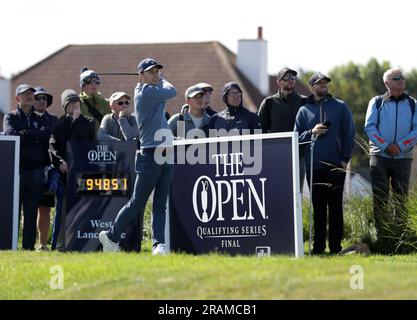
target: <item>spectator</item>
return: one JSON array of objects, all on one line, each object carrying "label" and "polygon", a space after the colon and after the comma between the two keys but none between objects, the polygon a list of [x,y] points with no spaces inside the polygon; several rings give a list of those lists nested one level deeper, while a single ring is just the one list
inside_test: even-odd
[{"label": "spectator", "polygon": [[[366,114],[365,131],[370,140],[370,168],[373,196],[373,210],[378,237],[378,245],[374,249],[379,250],[383,253],[388,253],[393,248],[389,244],[389,238],[399,236],[404,233],[408,215],[406,207],[414,145],[417,143],[417,116],[415,110],[415,99],[406,93],[406,81],[400,68],[391,68],[384,73],[383,80],[387,90],[384,95],[374,97],[370,100]],[[390,196],[390,184],[394,200],[395,212],[391,212],[387,206]],[[397,234],[388,228],[394,226],[399,229]]]},{"label": "spectator", "polygon": [[[278,92],[275,94],[264,99],[261,104],[258,113],[259,119],[264,133],[279,132],[289,132],[294,130],[295,120],[297,113],[301,106],[305,105],[308,97],[302,96],[295,92],[295,87],[297,79],[297,72],[287,67],[280,70],[277,75],[277,82]],[[304,147],[300,147],[299,158],[300,189],[302,190],[303,182],[305,178],[305,163],[304,159],[305,151]]]},{"label": "spectator", "polygon": [[109,99],[110,106],[112,113],[104,116],[97,134],[99,140],[131,141],[135,139],[138,140],[139,134],[136,118],[131,114],[132,110],[130,107],[130,96],[124,92],[114,92]]},{"label": "spectator", "polygon": [[[176,96],[176,89],[161,75],[160,70],[164,67],[152,58],[143,59],[138,65],[139,81],[135,89],[135,114],[139,129],[140,145],[140,150],[137,154],[136,163],[136,179],[132,197],[119,212],[113,224],[113,228],[108,231],[102,231],[99,235],[99,239],[103,246],[103,251],[120,251],[118,242],[122,233],[133,219],[143,216],[146,204],[151,193],[154,188],[152,223],[153,238],[152,255],[164,255],[168,253],[165,244],[165,232],[166,204],[173,174],[173,164],[166,162],[161,162],[160,156],[168,155],[169,158],[173,153],[173,137],[165,117],[165,101]],[[166,133],[164,142],[156,140],[156,136],[162,131]]]},{"label": "spectator", "polygon": [[[37,223],[39,234],[39,244],[38,251],[49,251],[47,243],[50,224],[50,216],[51,208],[55,207],[55,195],[49,192],[44,188],[38,209],[38,218]],[[53,96],[47,92],[44,88],[36,86],[34,96],[34,111],[40,118],[43,125],[49,134],[49,136],[52,132],[52,129],[58,119],[55,115],[48,113],[47,108],[53,103]],[[49,155],[48,151],[49,147],[49,143],[44,145],[45,158],[49,160]],[[44,168],[46,174],[50,168],[50,161],[48,161],[48,165]],[[50,135],[48,139],[49,142]]]},{"label": "spectator", "polygon": [[341,243],[343,235],[343,193],[345,177],[345,170],[352,154],[354,134],[354,125],[351,111],[345,102],[334,98],[328,93],[328,83],[332,80],[320,72],[312,76],[309,81],[310,88],[313,93],[308,99],[307,104],[298,110],[295,127],[300,136],[300,142],[314,141],[313,158],[313,168],[310,167],[311,156],[312,152],[308,152],[306,156],[307,178],[312,196],[314,215],[314,237],[313,254],[323,254],[326,247],[326,237],[327,215],[329,220],[329,242],[330,254],[338,254],[342,248]]},{"label": "spectator", "polygon": [[109,102],[105,99],[99,91],[100,83],[101,83],[98,74],[84,66],[81,70],[80,79],[80,83],[81,91],[80,95],[81,103],[81,113],[85,116],[92,117],[95,121],[96,132],[99,128],[104,115],[112,113],[109,106]]},{"label": "spectator", "polygon": [[[210,107],[211,101],[211,97],[214,90],[213,86],[207,83],[199,83],[194,86],[200,87],[204,91],[204,95],[202,101],[202,107],[203,111],[205,111],[207,115],[211,117],[215,114],[218,113]],[[189,104],[184,104],[181,110],[181,114],[187,111],[188,105]]]},{"label": "spectator", "polygon": [[66,89],[61,96],[61,103],[65,113],[57,122],[53,129],[50,141],[50,151],[52,162],[55,168],[59,169],[61,176],[61,183],[57,192],[57,199],[56,212],[53,229],[52,244],[51,249],[64,250],[65,218],[64,211],[65,213],[64,203],[66,179],[68,171],[68,165],[66,161],[66,147],[68,141],[81,140],[94,140],[95,132],[95,127],[94,120],[85,117],[81,114],[80,105],[81,101],[79,96],[72,89]]},{"label": "spectator", "polygon": [[34,250],[36,239],[36,229],[37,209],[42,196],[44,177],[44,168],[48,163],[49,159],[45,153],[45,149],[48,143],[50,132],[43,126],[41,118],[33,112],[34,95],[35,89],[26,84],[22,84],[16,87],[15,94],[16,100],[18,105],[16,110],[6,114],[3,127],[6,135],[14,135],[20,137],[20,191],[19,208],[23,207],[23,233],[22,248],[25,250]]},{"label": "spectator", "polygon": [[196,85],[195,85],[188,88],[185,93],[186,108],[183,108],[181,113],[176,114],[171,117],[168,123],[174,135],[174,136],[183,138],[184,140],[187,136],[188,132],[193,129],[201,129],[201,131],[194,130],[193,138],[195,134],[199,137],[205,137],[208,123],[210,119],[208,115],[202,107],[202,103],[204,94],[205,94],[204,90]]},{"label": "spectator", "polygon": [[229,133],[232,131],[241,134],[253,134],[258,128],[260,132],[261,126],[258,117],[255,113],[248,111],[243,105],[242,95],[243,93],[239,85],[235,82],[229,82],[224,85],[222,91],[222,97],[227,107],[225,110],[214,115],[210,120],[208,127],[210,136],[217,136],[223,134],[217,130],[224,129]]}]

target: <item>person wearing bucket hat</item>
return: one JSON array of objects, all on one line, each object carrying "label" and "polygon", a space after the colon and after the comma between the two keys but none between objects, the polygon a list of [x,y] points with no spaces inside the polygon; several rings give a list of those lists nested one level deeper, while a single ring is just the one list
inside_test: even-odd
[{"label": "person wearing bucket hat", "polygon": [[355,129],[352,114],[347,104],[343,101],[334,98],[328,91],[328,83],[331,79],[321,73],[316,73],[309,79],[310,89],[313,93],[308,99],[305,105],[300,108],[296,116],[295,128],[298,132],[300,142],[312,142],[313,144],[306,156],[305,162],[306,166],[307,179],[312,195],[314,227],[314,233],[313,254],[323,254],[326,248],[327,216],[329,223],[329,248],[331,254],[338,254],[342,249],[341,243],[343,235],[343,193],[347,164],[351,157],[354,143]]},{"label": "person wearing bucket hat", "polygon": [[99,75],[95,72],[87,67],[81,67],[80,82],[81,91],[80,95],[81,102],[81,113],[85,116],[94,118],[95,122],[96,130],[97,132],[104,115],[112,113],[108,101],[103,97],[99,89],[101,82]]},{"label": "person wearing bucket hat", "polygon": [[142,220],[147,201],[154,188],[154,193],[152,213],[152,255],[164,255],[168,253],[165,244],[165,233],[166,205],[173,175],[173,136],[165,117],[165,105],[167,100],[176,97],[176,88],[161,75],[162,65],[152,58],[147,58],[140,61],[138,65],[139,82],[135,88],[134,102],[136,119],[139,130],[140,148],[136,156],[136,178],[132,197],[118,213],[112,228],[99,234],[99,240],[103,246],[103,251],[120,251],[118,243],[122,234],[129,225],[130,221],[138,218]]},{"label": "person wearing bucket hat", "polygon": [[66,149],[68,141],[95,140],[95,124],[94,119],[88,118],[82,115],[80,110],[81,100],[78,94],[73,89],[66,89],[61,95],[61,104],[65,114],[58,119],[52,130],[49,150],[53,166],[58,169],[61,175],[61,182],[56,193],[57,198],[56,213],[54,221],[51,250],[57,249],[62,250],[64,247],[65,216],[62,214],[63,210],[62,205],[65,199],[66,179],[68,171],[68,165],[66,159]]},{"label": "person wearing bucket hat", "polygon": [[[205,93],[203,88],[196,84],[197,85],[190,86],[185,92],[185,100],[186,104],[182,107],[182,111],[174,115],[169,119],[168,123],[175,137],[176,136],[185,139],[192,129],[192,138],[197,137],[201,138],[206,137],[206,131],[210,116],[205,111],[202,106]],[[199,130],[193,130],[194,129],[201,129]]]},{"label": "person wearing bucket hat", "polygon": [[135,116],[132,113],[133,109],[130,102],[131,98],[126,92],[115,92],[110,96],[109,101],[112,114],[108,114],[104,116],[97,134],[97,138],[100,140],[106,140],[127,141],[138,140],[139,136],[139,130],[137,125]]},{"label": "person wearing bucket hat", "polygon": [[[43,193],[38,208],[38,216],[37,223],[39,235],[39,244],[38,251],[49,251],[47,244],[50,224],[50,216],[51,208],[55,207],[55,194],[51,193],[44,187]],[[52,104],[53,96],[47,92],[44,88],[36,86],[34,96],[34,111],[41,119],[43,126],[48,133],[49,131],[49,138],[52,131],[52,129],[58,119],[55,115],[49,113],[46,109]],[[49,144],[46,144],[44,150],[47,158],[49,159]],[[46,173],[51,169],[51,165],[49,163],[44,169]]]},{"label": "person wearing bucket hat", "polygon": [[261,134],[261,126],[258,117],[255,113],[251,112],[243,106],[243,98],[242,100],[243,92],[239,85],[235,82],[227,82],[222,89],[222,98],[227,107],[225,110],[214,115],[210,120],[208,126],[209,132],[209,136],[217,136],[221,135],[220,129],[224,129],[229,132],[233,130],[239,133],[240,135],[245,134],[252,134],[259,131]]},{"label": "person wearing bucket hat", "polygon": [[3,128],[6,135],[20,136],[19,179],[20,188],[19,207],[23,207],[23,231],[22,248],[25,250],[34,250],[36,241],[36,223],[38,206],[42,196],[44,177],[44,168],[49,162],[48,152],[45,152],[48,146],[50,133],[45,128],[40,117],[33,111],[34,97],[35,89],[27,84],[21,84],[16,87],[15,93],[17,104],[16,110],[9,112],[5,115]]}]

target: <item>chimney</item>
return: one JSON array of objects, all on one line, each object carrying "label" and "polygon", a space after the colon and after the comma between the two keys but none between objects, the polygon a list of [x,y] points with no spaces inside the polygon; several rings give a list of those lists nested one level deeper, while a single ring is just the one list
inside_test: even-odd
[{"label": "chimney", "polygon": [[267,41],[263,39],[263,29],[260,25],[258,28],[258,38],[253,40],[249,39],[244,39],[238,40],[237,67],[252,83],[264,95],[269,95],[269,76],[267,70]]},{"label": "chimney", "polygon": [[262,26],[259,26],[258,29],[258,40],[263,40],[263,30]]}]

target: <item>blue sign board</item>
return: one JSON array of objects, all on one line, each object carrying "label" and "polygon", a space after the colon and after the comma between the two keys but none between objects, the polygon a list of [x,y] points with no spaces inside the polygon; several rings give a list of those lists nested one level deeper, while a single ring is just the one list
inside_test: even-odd
[{"label": "blue sign board", "polygon": [[169,245],[171,250],[192,253],[225,252],[231,254],[251,254],[262,256],[273,254],[289,254],[298,257],[303,256],[303,247],[301,213],[301,198],[298,174],[298,134],[291,132],[258,135],[176,141],[176,161],[169,203]]},{"label": "blue sign board", "polygon": [[[134,167],[137,142],[103,141],[75,141],[68,143],[67,154],[69,169],[67,188],[65,239],[66,250],[81,251],[98,251],[100,246],[98,236],[101,231],[110,229],[120,209],[127,203],[131,196],[135,180],[135,171]],[[120,243],[122,250],[129,251],[140,251],[140,241],[142,233],[143,217],[138,217],[138,221],[133,222],[122,235]]]}]

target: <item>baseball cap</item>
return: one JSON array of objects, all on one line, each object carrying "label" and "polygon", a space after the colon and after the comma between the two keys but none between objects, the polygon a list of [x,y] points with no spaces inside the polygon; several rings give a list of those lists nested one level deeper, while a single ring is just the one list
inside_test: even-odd
[{"label": "baseball cap", "polygon": [[312,86],[318,82],[324,79],[328,82],[331,82],[331,78],[328,77],[322,73],[318,72],[311,77],[309,81],[309,85]]},{"label": "baseball cap", "polygon": [[150,58],[146,58],[139,62],[139,63],[137,67],[139,73],[143,73],[143,72],[147,71],[156,66],[157,67],[160,69],[164,68],[163,67],[162,65],[158,63],[155,59]]},{"label": "baseball cap", "polygon": [[108,98],[110,104],[111,104],[115,101],[120,99],[121,98],[125,96],[126,97],[130,100],[131,98],[127,93],[123,92],[115,92],[110,96],[109,100]]},{"label": "baseball cap", "polygon": [[16,97],[21,94],[22,94],[27,91],[29,90],[33,92],[37,92],[36,91],[34,88],[27,84],[21,84],[17,86],[15,91],[15,95]]},{"label": "baseball cap", "polygon": [[285,67],[278,71],[277,75],[277,79],[280,80],[284,77],[285,74],[290,73],[294,75],[295,76],[297,76],[297,72],[294,70],[287,67]]},{"label": "baseball cap", "polygon": [[214,91],[214,87],[207,83],[199,83],[195,85],[197,86],[204,90],[205,91]]},{"label": "baseball cap", "polygon": [[204,94],[204,89],[196,85],[194,85],[190,87],[185,91],[185,99],[192,98],[196,96],[197,94],[202,93]]}]

